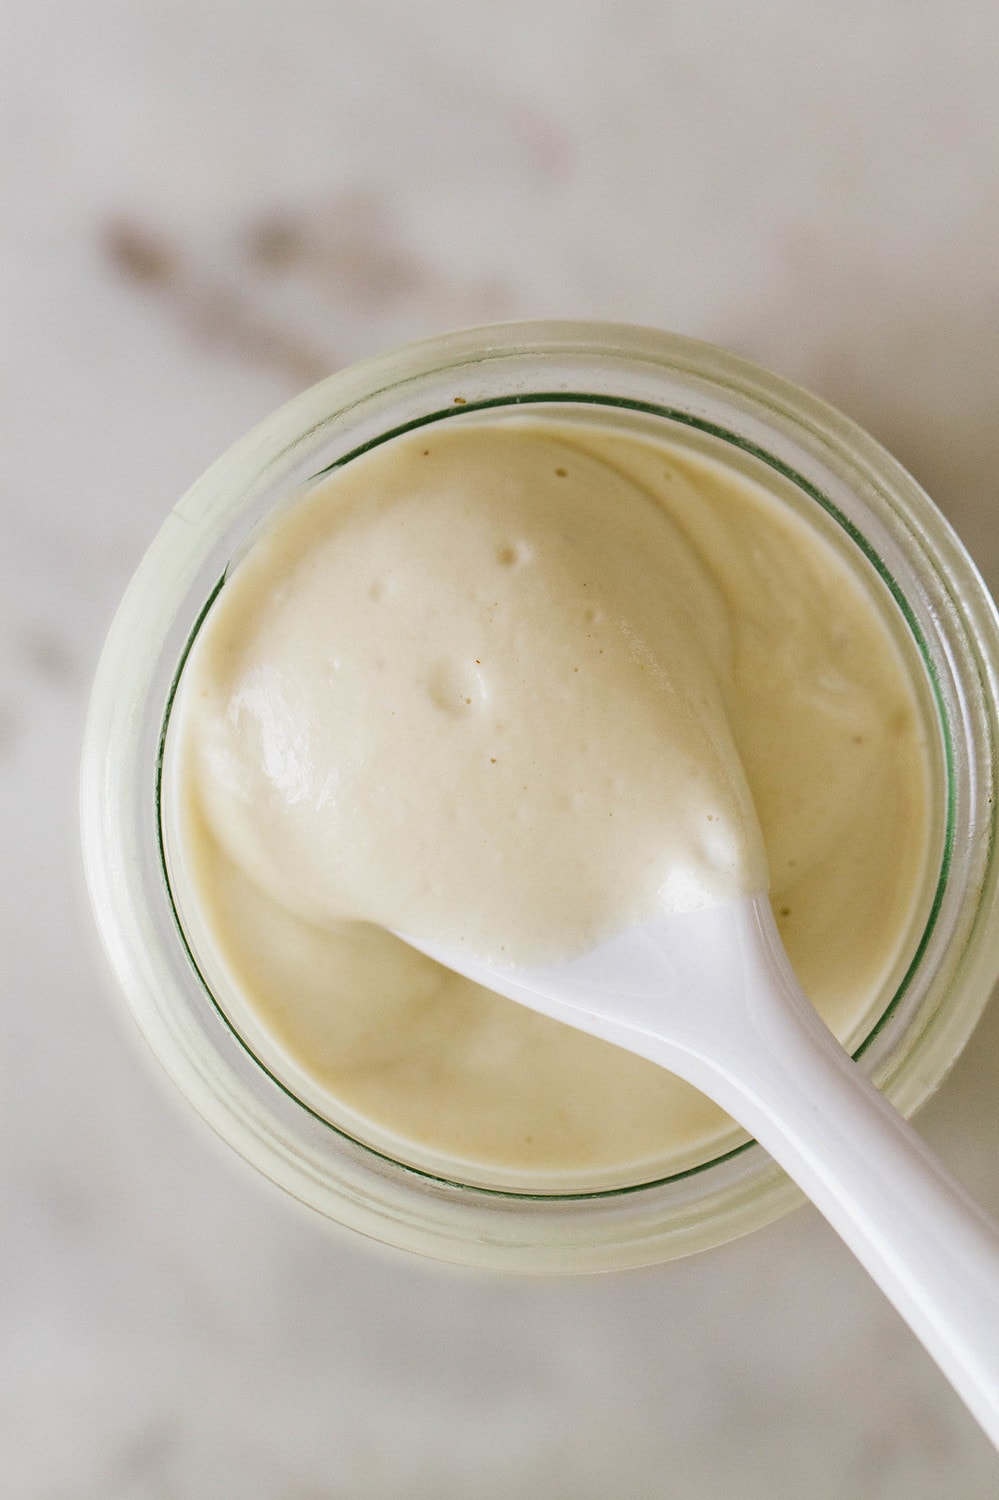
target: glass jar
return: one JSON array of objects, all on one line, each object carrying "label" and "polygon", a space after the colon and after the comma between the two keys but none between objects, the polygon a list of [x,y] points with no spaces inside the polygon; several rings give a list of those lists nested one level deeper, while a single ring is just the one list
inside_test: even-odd
[{"label": "glass jar", "polygon": [[880,589],[918,681],[934,748],[938,802],[936,863],[909,969],[855,1047],[859,1061],[900,1109],[909,1114],[936,1088],[969,1037],[999,972],[995,795],[999,645],[995,607],[960,543],[920,488],[870,437],[820,401],[744,360],[692,340],[637,328],[585,323],[536,323],[466,331],[421,343],[347,369],[300,395],[239,442],[180,501],[149,550],[121,604],[98,669],[84,745],[81,810],[85,861],[98,927],[122,993],[157,1058],[209,1125],[268,1177],[330,1218],[387,1243],[452,1262],[535,1272],[593,1271],[653,1263],[716,1244],[773,1220],[801,1200],[798,1191],[752,1141],[663,1180],[593,1192],[514,1192],[476,1187],[416,1170],[338,1130],[270,1069],[232,1025],[203,980],[176,915],[164,853],[159,802],[163,749],[172,698],[187,651],[224,577],[264,515],[309,479],[400,432],[486,410],[545,408],[565,416],[599,406],[638,416],[657,431],[727,455],[813,520]]}]

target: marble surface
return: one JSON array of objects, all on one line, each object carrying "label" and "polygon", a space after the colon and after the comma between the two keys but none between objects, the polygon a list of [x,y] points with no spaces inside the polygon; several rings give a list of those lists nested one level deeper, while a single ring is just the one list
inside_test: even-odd
[{"label": "marble surface", "polygon": [[[557,1500],[859,1500],[981,1500],[999,1493],[999,1460],[905,1328],[811,1209],[703,1257],[631,1275],[557,1282],[477,1277],[387,1253],[330,1229],[228,1156],[157,1078],[103,991],[78,865],[74,779],[88,682],[117,597],[169,506],[210,460],[266,411],[332,367],[411,338],[469,322],[544,315],[608,317],[674,328],[733,347],[814,388],[868,426],[911,467],[954,521],[994,585],[999,584],[999,89],[999,11],[987,0],[932,7],[903,0],[758,0],[754,3],[507,3],[200,0],[11,0],[0,46],[6,151],[3,628],[0,728],[4,861],[0,1495],[15,1500]],[[953,1169],[999,1213],[999,1009],[994,1002],[966,1054],[919,1124]]]}]

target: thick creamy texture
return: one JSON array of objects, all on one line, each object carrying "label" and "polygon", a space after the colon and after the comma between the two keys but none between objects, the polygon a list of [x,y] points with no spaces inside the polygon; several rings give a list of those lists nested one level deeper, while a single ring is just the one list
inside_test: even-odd
[{"label": "thick creamy texture", "polygon": [[684,909],[766,888],[768,878],[755,812],[728,723],[724,695],[731,672],[732,640],[723,596],[689,544],[648,494],[608,464],[544,430],[456,427],[384,446],[344,469],[254,549],[225,590],[197,659],[201,695],[191,713],[202,799],[222,844],[270,898],[316,924],[350,918],[520,961],[569,955],[659,910]]},{"label": "thick creamy texture", "polygon": [[463,418],[388,442],[334,473],[272,523],[226,580],[186,663],[172,718],[168,763],[170,864],[196,948],[245,1032],[264,1052],[278,1044],[291,1080],[338,1123],[416,1163],[514,1187],[554,1178],[591,1186],[635,1179],[691,1161],[727,1134],[724,1116],[694,1092],[651,1065],[494,997],[404,948],[385,928],[467,943],[473,952],[531,960],[575,952],[643,917],[767,887],[801,981],[831,1024],[846,1037],[898,974],[925,884],[930,802],[921,717],[902,658],[868,592],[819,532],[751,480],[698,453],[594,422]]}]

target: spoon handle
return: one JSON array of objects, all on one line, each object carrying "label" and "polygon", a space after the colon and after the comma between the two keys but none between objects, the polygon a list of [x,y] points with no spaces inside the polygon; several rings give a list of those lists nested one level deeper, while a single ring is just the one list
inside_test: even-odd
[{"label": "spoon handle", "polygon": [[652,920],[632,928],[577,958],[537,969],[501,966],[420,941],[421,951],[514,1000],[648,1058],[693,1083],[750,1131],[816,1204],[915,1332],[993,1441],[999,1448],[999,1230],[861,1071],[825,1026],[799,986],[782,946],[766,895]]},{"label": "spoon handle", "polygon": [[[739,951],[742,994],[736,1006],[705,992],[700,1030],[709,1034],[703,1045],[692,1039],[659,1043],[647,1034],[641,1050],[702,1088],[744,1125],[810,1197],[915,1332],[992,1440],[999,1448],[999,1230],[937,1159],[915,1131],[869,1081],[821,1021],[794,979],[765,901],[742,903],[734,942]],[[694,960],[691,985],[705,969]]]}]

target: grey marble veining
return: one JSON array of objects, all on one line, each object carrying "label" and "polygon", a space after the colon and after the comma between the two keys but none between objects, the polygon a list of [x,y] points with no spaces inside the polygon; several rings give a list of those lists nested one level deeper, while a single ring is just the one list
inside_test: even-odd
[{"label": "grey marble veining", "polygon": [[[982,0],[941,7],[762,0],[758,5],[621,3],[319,3],[14,0],[1,50],[6,123],[3,670],[0,711],[4,863],[0,1495],[11,1500],[639,1500],[983,1500],[999,1492],[999,1460],[909,1334],[811,1210],[701,1258],[624,1276],[551,1282],[471,1276],[395,1255],[334,1230],[285,1199],[219,1147],[157,1075],[106,993],[78,872],[74,776],[89,680],[117,597],[169,506],[208,463],[255,420],[325,371],[407,339],[478,321],[553,315],[607,317],[665,326],[731,346],[818,390],[872,430],[912,468],[958,526],[993,585],[999,584],[999,169],[998,12]],[[998,1011],[994,1002],[966,1054],[920,1121],[951,1166],[999,1213]]]}]

